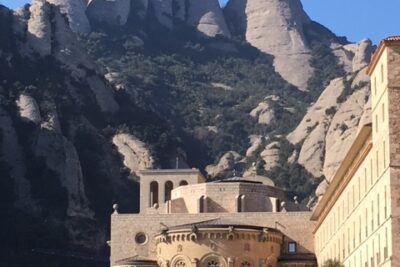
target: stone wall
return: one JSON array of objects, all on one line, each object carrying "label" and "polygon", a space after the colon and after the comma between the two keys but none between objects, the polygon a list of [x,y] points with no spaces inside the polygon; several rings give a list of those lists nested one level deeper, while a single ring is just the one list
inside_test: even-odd
[{"label": "stone wall", "polygon": [[176,213],[182,212],[189,213],[199,213],[199,208],[200,198],[205,196],[204,203],[205,211],[210,212],[237,212],[239,197],[242,197],[241,203],[242,211],[251,212],[268,212],[272,211],[273,204],[272,206],[271,198],[285,201],[285,196],[283,191],[277,188],[265,185],[254,183],[208,183],[193,185],[186,187],[179,187],[172,191],[171,212]]},{"label": "stone wall", "polygon": [[[128,215],[118,214],[112,216],[111,221],[111,267],[115,261],[138,255],[145,258],[156,259],[156,248],[155,237],[163,228],[197,222],[211,220],[219,218],[229,220],[232,224],[243,225],[251,225],[274,228],[281,231],[285,235],[283,249],[285,252],[288,241],[297,241],[298,253],[313,253],[314,249],[313,242],[313,231],[315,223],[310,221],[311,212],[303,212],[273,213],[263,212],[261,213],[213,213],[191,214],[151,214],[132,214]],[[144,244],[139,244],[135,243],[135,235],[142,232],[148,237]]]},{"label": "stone wall", "polygon": [[[388,77],[388,81],[389,121],[390,157],[390,167],[391,183],[390,187],[391,193],[390,192],[392,207],[391,205],[392,227],[392,252],[400,251],[400,174],[400,96],[400,46],[395,46],[393,47],[388,47],[387,50],[388,69],[387,73]],[[397,253],[392,253],[392,266],[400,266],[400,255]]]}]

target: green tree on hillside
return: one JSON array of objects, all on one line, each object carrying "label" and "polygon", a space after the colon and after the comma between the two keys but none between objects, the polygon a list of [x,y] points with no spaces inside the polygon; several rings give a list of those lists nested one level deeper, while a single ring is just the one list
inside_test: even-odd
[{"label": "green tree on hillside", "polygon": [[324,267],[345,267],[344,264],[343,265],[340,261],[336,260],[328,259],[330,260],[325,261],[325,263],[321,266]]}]

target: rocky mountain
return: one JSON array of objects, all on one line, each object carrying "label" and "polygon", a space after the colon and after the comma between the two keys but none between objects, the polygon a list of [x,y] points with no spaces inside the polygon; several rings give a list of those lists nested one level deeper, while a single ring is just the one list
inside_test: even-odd
[{"label": "rocky mountain", "polygon": [[308,80],[313,74],[313,69],[309,63],[311,56],[310,46],[305,36],[304,29],[305,25],[310,23],[310,19],[304,11],[300,1],[292,0],[285,0],[281,1],[271,0],[255,0],[249,1],[233,0],[228,2],[225,13],[232,32],[238,35],[244,36],[246,41],[263,52],[274,56],[274,66],[276,70],[283,78],[296,86],[301,90],[306,90]]},{"label": "rocky mountain", "polygon": [[[199,167],[210,180],[257,172],[268,177],[277,185],[285,189],[290,197],[298,196],[303,202],[311,204],[323,194],[328,182],[355,136],[359,125],[368,121],[369,82],[365,72],[374,48],[369,39],[353,44],[310,19],[297,0],[231,0],[223,11],[216,0],[199,1],[195,0],[33,0],[31,4],[15,11],[0,6],[0,201],[5,220],[1,222],[0,235],[7,246],[2,247],[0,254],[7,266],[19,266],[23,264],[67,266],[66,256],[78,266],[108,265],[87,259],[103,260],[106,250],[108,217],[113,203],[118,203],[122,211],[138,211],[138,170],[149,168],[190,167]],[[72,257],[77,250],[80,257]]]}]

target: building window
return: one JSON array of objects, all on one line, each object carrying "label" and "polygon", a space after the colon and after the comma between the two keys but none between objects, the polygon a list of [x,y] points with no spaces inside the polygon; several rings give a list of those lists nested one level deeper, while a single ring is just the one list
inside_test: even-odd
[{"label": "building window", "polygon": [[237,212],[244,212],[245,210],[244,211],[245,203],[245,195],[240,195],[236,197],[236,200]]},{"label": "building window", "polygon": [[188,185],[188,182],[186,180],[182,180],[181,182],[180,180],[179,186],[184,186]]},{"label": "building window", "polygon": [[376,97],[377,94],[377,89],[376,76],[374,79],[374,93]]},{"label": "building window", "polygon": [[377,150],[376,153],[376,175],[377,175],[376,179],[380,178],[379,177],[379,150]]},{"label": "building window", "polygon": [[169,201],[170,199],[171,201],[171,192],[173,188],[173,183],[171,181],[167,181],[165,184],[165,202]]},{"label": "building window", "polygon": [[201,196],[199,200],[199,213],[202,213],[206,212],[206,201],[207,201],[205,196]]},{"label": "building window", "polygon": [[180,260],[176,262],[175,267],[186,267],[186,265],[185,261],[181,260]]},{"label": "building window", "polygon": [[381,68],[381,82],[385,81],[384,80],[384,67],[382,63]]},{"label": "building window", "polygon": [[382,107],[382,121],[385,122],[385,105],[383,102]]},{"label": "building window", "polygon": [[217,259],[213,259],[208,261],[207,260],[207,264],[206,267],[219,267],[219,261]]},{"label": "building window", "polygon": [[158,197],[159,191],[158,183],[155,181],[154,181],[150,183],[150,207],[153,207],[154,205],[159,203]]},{"label": "building window", "polygon": [[144,233],[140,232],[136,234],[135,237],[135,242],[140,245],[142,245],[146,243],[147,241],[147,237]]},{"label": "building window", "polygon": [[251,267],[251,266],[250,262],[246,261],[243,261],[240,266],[243,267]]},{"label": "building window", "polygon": [[386,220],[387,217],[387,188],[385,184],[384,189],[384,216]]},{"label": "building window", "polygon": [[386,166],[386,143],[387,142],[383,141],[383,161],[384,165],[383,167],[385,170]]},{"label": "building window", "polygon": [[297,243],[295,242],[289,242],[288,245],[288,253],[296,253],[297,251]]},{"label": "building window", "polygon": [[377,224],[379,227],[380,223],[380,196],[381,195],[377,194]]}]

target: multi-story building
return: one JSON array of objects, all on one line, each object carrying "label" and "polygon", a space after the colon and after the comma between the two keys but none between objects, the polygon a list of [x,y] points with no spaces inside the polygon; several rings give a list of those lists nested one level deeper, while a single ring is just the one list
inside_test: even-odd
[{"label": "multi-story building", "polygon": [[344,159],[334,175],[325,193],[312,213],[298,203],[288,201],[283,191],[275,187],[270,179],[255,174],[244,178],[239,177],[206,183],[200,172],[196,169],[184,170],[148,170],[140,173],[140,214],[119,214],[116,206],[111,219],[111,266],[178,267],[312,267],[334,258],[348,267],[400,267],[400,240],[400,37],[391,37],[382,41],[375,54],[367,72],[371,77],[371,112],[361,120],[357,136]]},{"label": "multi-story building", "polygon": [[329,259],[336,259],[344,263],[346,267],[364,267],[387,266],[396,267],[400,266],[400,213],[400,37],[391,37],[382,41],[377,50],[367,71],[371,78],[371,92],[370,96],[371,108],[370,118],[363,121],[357,137],[334,176],[325,194],[317,206],[312,216],[312,220],[318,221],[315,231],[315,252],[320,264]]}]

